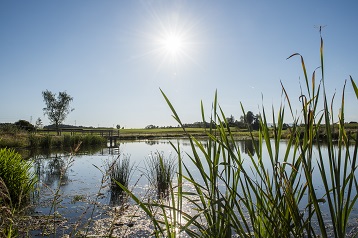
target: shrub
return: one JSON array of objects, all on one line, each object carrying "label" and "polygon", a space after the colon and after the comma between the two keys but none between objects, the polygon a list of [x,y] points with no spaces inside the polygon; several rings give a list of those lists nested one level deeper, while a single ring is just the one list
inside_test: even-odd
[{"label": "shrub", "polygon": [[63,140],[63,146],[66,147],[71,147],[72,146],[71,141],[71,136],[69,135],[64,135]]},{"label": "shrub", "polygon": [[39,137],[34,134],[29,134],[28,141],[29,139],[29,147],[31,148],[35,148],[39,147],[40,143],[40,137]]},{"label": "shrub", "polygon": [[41,138],[40,146],[43,148],[51,148],[52,144],[52,137],[51,135],[47,135]]},{"label": "shrub", "polygon": [[16,126],[21,129],[24,130],[31,132],[35,131],[35,126],[33,125],[29,122],[25,120],[20,120],[16,122],[15,121],[15,126]]}]

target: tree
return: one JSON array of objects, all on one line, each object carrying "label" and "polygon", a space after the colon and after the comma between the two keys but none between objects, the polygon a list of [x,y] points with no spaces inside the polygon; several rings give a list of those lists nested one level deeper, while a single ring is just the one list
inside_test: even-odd
[{"label": "tree", "polygon": [[45,115],[47,115],[50,122],[54,124],[57,131],[57,134],[60,135],[59,126],[66,118],[69,113],[75,109],[70,109],[70,103],[74,99],[64,91],[65,92],[59,92],[59,93],[56,100],[56,94],[53,93],[47,90],[42,92],[44,102],[45,102],[46,106],[43,110]]},{"label": "tree", "polygon": [[227,122],[229,127],[231,127],[235,126],[235,119],[233,115],[229,116],[231,117],[226,118]]},{"label": "tree", "polygon": [[39,118],[36,120],[35,127],[37,129],[41,129],[42,127],[42,122],[41,118]]},{"label": "tree", "polygon": [[14,123],[15,125],[16,126],[21,129],[31,132],[33,132],[35,129],[34,125],[33,125],[29,122],[25,120],[20,120]]},{"label": "tree", "polygon": [[254,112],[248,111],[246,115],[246,124],[247,122],[250,126],[254,121],[255,119],[255,117],[253,113]]}]

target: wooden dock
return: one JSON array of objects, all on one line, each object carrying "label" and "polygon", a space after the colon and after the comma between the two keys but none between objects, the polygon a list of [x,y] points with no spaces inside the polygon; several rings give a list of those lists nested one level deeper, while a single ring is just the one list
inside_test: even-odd
[{"label": "wooden dock", "polygon": [[[115,145],[117,140],[120,138],[120,134],[119,129],[91,129],[71,128],[61,128],[60,131],[60,136],[62,133],[66,134],[70,134],[71,136],[78,135],[95,135],[99,136],[104,137],[109,141],[110,146]],[[57,130],[53,129],[42,129],[41,132],[48,133],[53,133],[51,132],[57,133]]]}]

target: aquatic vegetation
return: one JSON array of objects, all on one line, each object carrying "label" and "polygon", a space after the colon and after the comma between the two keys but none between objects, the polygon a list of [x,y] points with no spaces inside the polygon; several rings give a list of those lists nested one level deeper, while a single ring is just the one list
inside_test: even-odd
[{"label": "aquatic vegetation", "polygon": [[19,233],[16,225],[16,221],[20,214],[29,204],[31,196],[35,189],[35,184],[37,181],[37,177],[31,170],[32,165],[30,161],[23,160],[20,154],[11,149],[0,149],[0,221],[0,236],[15,237]]},{"label": "aquatic vegetation", "polygon": [[169,193],[170,185],[172,182],[176,169],[176,161],[175,157],[165,157],[163,152],[161,153],[157,151],[157,152],[151,154],[146,160],[146,176],[148,179],[150,184],[155,188],[158,199],[159,198],[167,197]]},{"label": "aquatic vegetation", "polygon": [[134,164],[130,164],[130,156],[128,155],[123,155],[121,158],[120,154],[117,158],[107,164],[107,172],[110,178],[111,187],[111,191],[117,195],[122,195],[123,189],[117,184],[119,183],[126,187],[128,187],[131,176],[133,174]]},{"label": "aquatic vegetation", "polygon": [[87,146],[102,145],[106,143],[107,142],[106,138],[103,137],[98,135],[75,135],[71,136],[71,135],[56,136],[49,134],[41,135],[40,133],[39,135],[33,134],[29,134],[28,137],[28,143],[30,148],[41,148],[45,149],[56,148],[69,148],[73,147],[81,142],[82,146],[86,147]]},{"label": "aquatic vegetation", "polygon": [[[322,79],[317,84],[315,75],[319,72],[314,71],[309,81],[303,57],[296,53],[287,58],[300,57],[306,88],[299,99],[302,104],[301,114],[295,115],[292,108],[291,99],[282,84],[282,91],[287,105],[281,105],[277,114],[272,113],[272,127],[264,108],[260,114],[260,128],[257,143],[253,143],[253,152],[249,153],[249,162],[245,161],[236,143],[223,111],[218,102],[216,92],[209,120],[211,127],[206,129],[209,140],[204,144],[187,131],[170,101],[162,90],[162,94],[171,110],[174,118],[182,128],[190,142],[191,153],[186,153],[194,167],[189,169],[181,160],[181,152],[179,146],[172,144],[178,155],[177,185],[171,182],[168,200],[162,201],[141,200],[125,187],[121,186],[153,221],[155,237],[176,237],[182,233],[194,237],[230,237],[234,235],[241,237],[341,237],[358,235],[356,231],[348,227],[350,216],[358,198],[358,183],[355,175],[357,168],[358,134],[347,133],[344,120],[345,84],[343,87],[337,131],[334,126],[336,119],[333,114],[333,100],[328,99],[325,91],[323,51],[323,41],[321,37],[320,57],[321,61],[320,71]],[[285,147],[280,146],[283,134],[286,106],[294,121],[293,126],[289,128]],[[322,195],[315,187],[313,172],[318,170],[318,180],[323,181],[324,191]],[[190,192],[183,189],[183,184],[188,184],[195,190]],[[358,90],[352,77],[351,83],[358,99]],[[325,137],[318,136],[320,126],[325,129]],[[205,112],[202,104],[201,109],[203,123],[206,123]],[[195,212],[188,212],[183,209],[183,203]],[[313,144],[318,146],[318,154],[313,154]],[[323,208],[324,206],[328,207],[328,219]],[[200,179],[195,178],[193,173],[200,174]],[[264,157],[263,150],[267,151],[268,157]],[[245,116],[244,105],[240,105]],[[253,142],[255,139],[252,133],[251,138]],[[333,143],[333,137],[338,140]]]},{"label": "aquatic vegetation", "polygon": [[37,180],[35,174],[31,171],[32,163],[29,161],[23,160],[21,156],[16,152],[13,149],[0,149],[0,177],[2,184],[1,195],[9,195],[7,196],[0,196],[0,204],[6,204],[13,208],[19,207],[25,203],[29,201],[30,196],[34,189],[34,186]]}]

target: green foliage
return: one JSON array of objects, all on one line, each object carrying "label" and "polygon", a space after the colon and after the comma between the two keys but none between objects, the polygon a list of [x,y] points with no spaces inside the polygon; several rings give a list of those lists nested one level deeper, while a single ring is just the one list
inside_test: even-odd
[{"label": "green foliage", "polygon": [[54,148],[69,148],[77,145],[81,142],[83,146],[89,146],[102,145],[106,143],[106,139],[103,137],[96,135],[76,135],[72,136],[70,135],[56,136],[49,134],[43,135],[39,135],[32,134],[28,135],[29,147],[34,148],[41,148],[45,149]]},{"label": "green foliage", "polygon": [[53,142],[53,136],[49,135],[44,135],[46,136],[39,137],[40,141],[40,143],[39,143],[41,148],[51,148],[53,143],[52,140]]},{"label": "green foliage", "polygon": [[14,123],[16,127],[17,126],[20,129],[25,130],[31,132],[35,131],[35,126],[33,125],[29,122],[25,120],[20,120]]},{"label": "green foliage", "polygon": [[44,114],[46,114],[51,122],[53,123],[58,131],[58,135],[59,133],[59,126],[66,118],[69,113],[75,109],[70,109],[70,102],[73,101],[73,98],[65,92],[59,92],[59,93],[56,100],[56,94],[53,93],[47,90],[42,92],[42,96],[47,107],[43,108]]},{"label": "green foliage", "polygon": [[31,172],[32,163],[28,161],[23,160],[20,155],[13,150],[4,148],[6,149],[0,149],[0,177],[3,182],[3,186],[1,188],[0,204],[7,205],[14,208],[19,207],[28,201],[30,193],[34,190],[34,186],[37,181],[36,177],[33,172]]},{"label": "green foliage", "polygon": [[19,132],[20,131],[19,127],[18,127],[15,125],[11,123],[1,123],[0,126],[0,133],[5,134],[15,134]]}]

